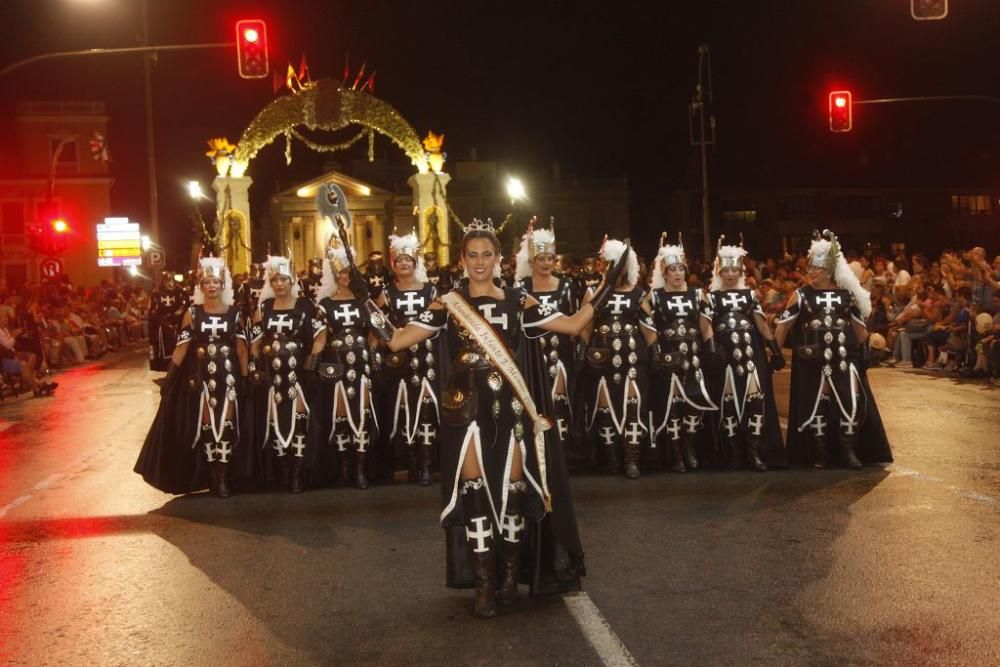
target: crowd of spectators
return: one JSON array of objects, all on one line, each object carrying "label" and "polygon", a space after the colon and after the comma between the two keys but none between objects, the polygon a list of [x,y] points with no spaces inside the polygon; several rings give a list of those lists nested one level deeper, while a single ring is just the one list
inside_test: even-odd
[{"label": "crowd of spectators", "polygon": [[0,289],[0,356],[3,360],[3,373],[0,377],[0,397],[13,390],[28,389],[36,397],[52,395],[57,384],[49,379],[53,371],[75,366],[100,358],[106,354],[141,342],[147,338],[147,314],[149,307],[149,293],[143,289],[125,282],[113,283],[107,280],[94,287],[74,287],[68,276],[63,275],[60,279],[40,285],[29,285],[17,290]]}]

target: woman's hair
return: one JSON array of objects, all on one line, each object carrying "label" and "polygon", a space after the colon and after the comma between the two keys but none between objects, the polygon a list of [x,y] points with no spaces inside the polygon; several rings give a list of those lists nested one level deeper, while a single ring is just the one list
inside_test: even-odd
[{"label": "woman's hair", "polygon": [[475,239],[487,239],[492,245],[496,254],[501,256],[501,245],[495,234],[491,231],[484,229],[474,229],[465,234],[462,243],[462,255],[466,255],[466,249],[469,241]]}]

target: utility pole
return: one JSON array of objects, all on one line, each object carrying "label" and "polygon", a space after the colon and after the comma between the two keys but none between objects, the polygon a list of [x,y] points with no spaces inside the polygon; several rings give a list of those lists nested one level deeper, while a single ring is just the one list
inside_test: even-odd
[{"label": "utility pole", "polygon": [[[715,132],[716,124],[714,114],[709,113],[707,133],[706,128],[706,83],[707,85],[707,103],[711,104],[712,98],[711,71],[709,45],[703,44],[698,47],[698,81],[695,92],[689,105],[689,138],[691,146],[698,146],[700,150],[702,187],[703,260],[708,263],[711,259],[711,237],[708,180],[707,146],[714,146],[716,138]],[[698,135],[696,139],[694,129],[694,118],[696,113],[698,117]]]},{"label": "utility pole", "polygon": [[[147,170],[150,208],[149,229],[149,235],[157,243],[163,243],[159,233],[158,206],[158,195],[156,171],[151,73],[153,61],[156,57],[155,53],[143,54],[144,84],[146,149],[147,155]],[[149,31],[148,0],[141,0],[141,12],[142,30],[140,38],[142,47],[149,47]]]}]

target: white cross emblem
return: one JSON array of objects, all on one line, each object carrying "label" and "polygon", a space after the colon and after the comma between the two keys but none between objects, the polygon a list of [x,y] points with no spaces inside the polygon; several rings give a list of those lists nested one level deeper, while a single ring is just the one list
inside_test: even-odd
[{"label": "white cross emblem", "polygon": [[405,316],[413,316],[418,314],[425,306],[425,298],[416,296],[420,293],[412,290],[405,292],[405,301],[401,298],[396,299],[396,307],[402,309]]},{"label": "white cross emblem", "polygon": [[569,430],[566,418],[557,418],[556,423],[558,431],[558,436],[560,440],[565,440]]},{"label": "white cross emblem", "polygon": [[512,516],[508,515],[504,517],[503,524],[501,531],[506,542],[517,544],[520,540],[520,533],[524,531],[525,525],[523,516],[519,515]]},{"label": "white cross emblem", "polygon": [[855,429],[858,425],[858,422],[856,420],[846,419],[841,419],[841,427],[845,435],[851,435],[855,434]]},{"label": "white cross emblem", "polygon": [[700,417],[695,415],[688,415],[683,418],[683,420],[686,432],[690,434],[696,433],[698,428],[700,424]]},{"label": "white cross emblem", "polygon": [[281,442],[280,438],[275,438],[273,442],[274,448],[278,457],[284,457],[287,452],[287,446]]},{"label": "white cross emblem", "polygon": [[303,452],[306,446],[305,439],[305,435],[299,434],[294,437],[294,441],[291,445],[291,448],[295,450],[294,456],[297,458],[301,458],[305,455]]},{"label": "white cross emblem", "polygon": [[220,331],[224,333],[228,331],[228,323],[220,317],[213,316],[209,316],[207,322],[202,322],[201,329],[203,333],[210,329],[211,331],[210,335],[214,337],[218,336]]},{"label": "white cross emblem", "polygon": [[535,296],[539,303],[538,312],[545,317],[555,311],[557,305],[550,294],[543,294]]},{"label": "white cross emblem", "polygon": [[384,280],[383,276],[379,274],[376,274],[369,277],[369,283],[371,286],[381,288],[384,284]]},{"label": "white cross emblem", "polygon": [[734,437],[735,435],[737,423],[736,419],[732,416],[727,416],[723,425],[726,430],[727,437]]},{"label": "white cross emblem", "polygon": [[819,437],[825,435],[825,428],[827,424],[825,417],[822,415],[816,415],[811,425],[813,431],[815,436]]},{"label": "white cross emblem", "polygon": [[286,331],[291,332],[294,326],[289,316],[285,314],[277,314],[277,319],[269,318],[268,323],[268,328],[275,331],[278,335],[285,333]]},{"label": "white cross emblem", "polygon": [[665,428],[669,432],[671,441],[679,440],[681,428],[679,419],[671,419],[670,424],[671,425]]},{"label": "white cross emblem", "polygon": [[631,422],[628,428],[625,429],[624,434],[629,444],[638,444],[641,433],[637,422]]},{"label": "white cross emblem", "polygon": [[475,525],[475,530],[470,531],[467,526],[466,529],[467,540],[475,540],[476,544],[474,548],[474,553],[483,553],[489,550],[486,545],[486,540],[493,537],[493,532],[492,525],[487,524],[488,518],[484,516],[480,517],[475,517],[470,521]]},{"label": "white cross emblem", "polygon": [[599,431],[599,435],[602,439],[604,445],[612,445],[614,441],[613,439],[615,434],[614,429],[609,426],[605,426]]},{"label": "white cross emblem", "polygon": [[735,292],[729,294],[721,300],[722,305],[731,310],[734,310],[743,304],[747,303],[746,297]]},{"label": "white cross emblem", "polygon": [[683,317],[688,314],[689,310],[693,310],[693,305],[689,299],[685,296],[676,295],[672,297],[666,304],[668,309],[677,313],[678,316]]},{"label": "white cross emblem", "polygon": [[485,303],[483,304],[479,304],[478,307],[486,321],[491,324],[498,325],[503,329],[506,330],[508,322],[508,318],[507,313],[503,313],[500,317],[493,317],[493,311],[498,304],[492,303]]},{"label": "white cross emblem", "polygon": [[366,452],[367,445],[370,443],[370,439],[368,435],[367,431],[363,430],[355,436],[355,443],[358,447],[358,451],[362,453]]},{"label": "white cross emblem", "polygon": [[346,446],[350,441],[350,436],[345,433],[337,433],[336,436],[336,444],[338,451],[342,452],[346,450]]},{"label": "white cross emblem", "polygon": [[754,414],[748,421],[747,425],[752,435],[759,436],[762,434],[763,422],[763,416],[759,414]]},{"label": "white cross emblem", "polygon": [[333,318],[336,320],[343,320],[343,326],[348,327],[352,326],[358,318],[360,320],[361,313],[357,308],[353,308],[349,303],[345,303],[340,306],[340,310],[333,313]]},{"label": "white cross emblem", "polygon": [[214,462],[216,453],[219,455],[219,461],[223,463],[228,463],[228,457],[232,450],[230,449],[228,441],[219,441],[214,448],[211,443],[205,443],[205,447],[206,457],[208,462]]},{"label": "white cross emblem", "polygon": [[617,315],[622,314],[626,308],[630,305],[630,299],[622,294],[620,293],[615,293],[611,299],[606,303],[611,309],[611,313]]},{"label": "white cross emblem", "polygon": [[831,309],[834,303],[838,305],[842,304],[841,296],[833,292],[824,292],[822,296],[816,296],[816,302],[821,305],[827,310]]},{"label": "white cross emblem", "polygon": [[161,296],[161,303],[166,306],[172,306],[175,301],[175,296],[169,294]]},{"label": "white cross emblem", "polygon": [[433,318],[433,314],[430,310],[426,310],[420,314],[419,317],[420,320],[425,323],[430,323]]},{"label": "white cross emblem", "polygon": [[420,427],[417,432],[421,439],[421,444],[425,446],[431,446],[436,435],[436,431],[430,423],[425,422],[420,425]]}]

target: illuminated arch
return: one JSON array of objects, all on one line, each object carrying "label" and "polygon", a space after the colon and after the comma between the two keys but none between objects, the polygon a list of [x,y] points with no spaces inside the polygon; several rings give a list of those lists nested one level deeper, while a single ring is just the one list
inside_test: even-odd
[{"label": "illuminated arch", "polygon": [[282,135],[288,135],[299,125],[312,130],[336,131],[356,124],[386,136],[406,154],[420,173],[428,171],[426,155],[416,131],[392,106],[369,93],[342,88],[340,82],[329,79],[322,79],[308,84],[292,94],[276,98],[254,118],[244,131],[238,143],[235,158],[247,165],[260,150]]}]

